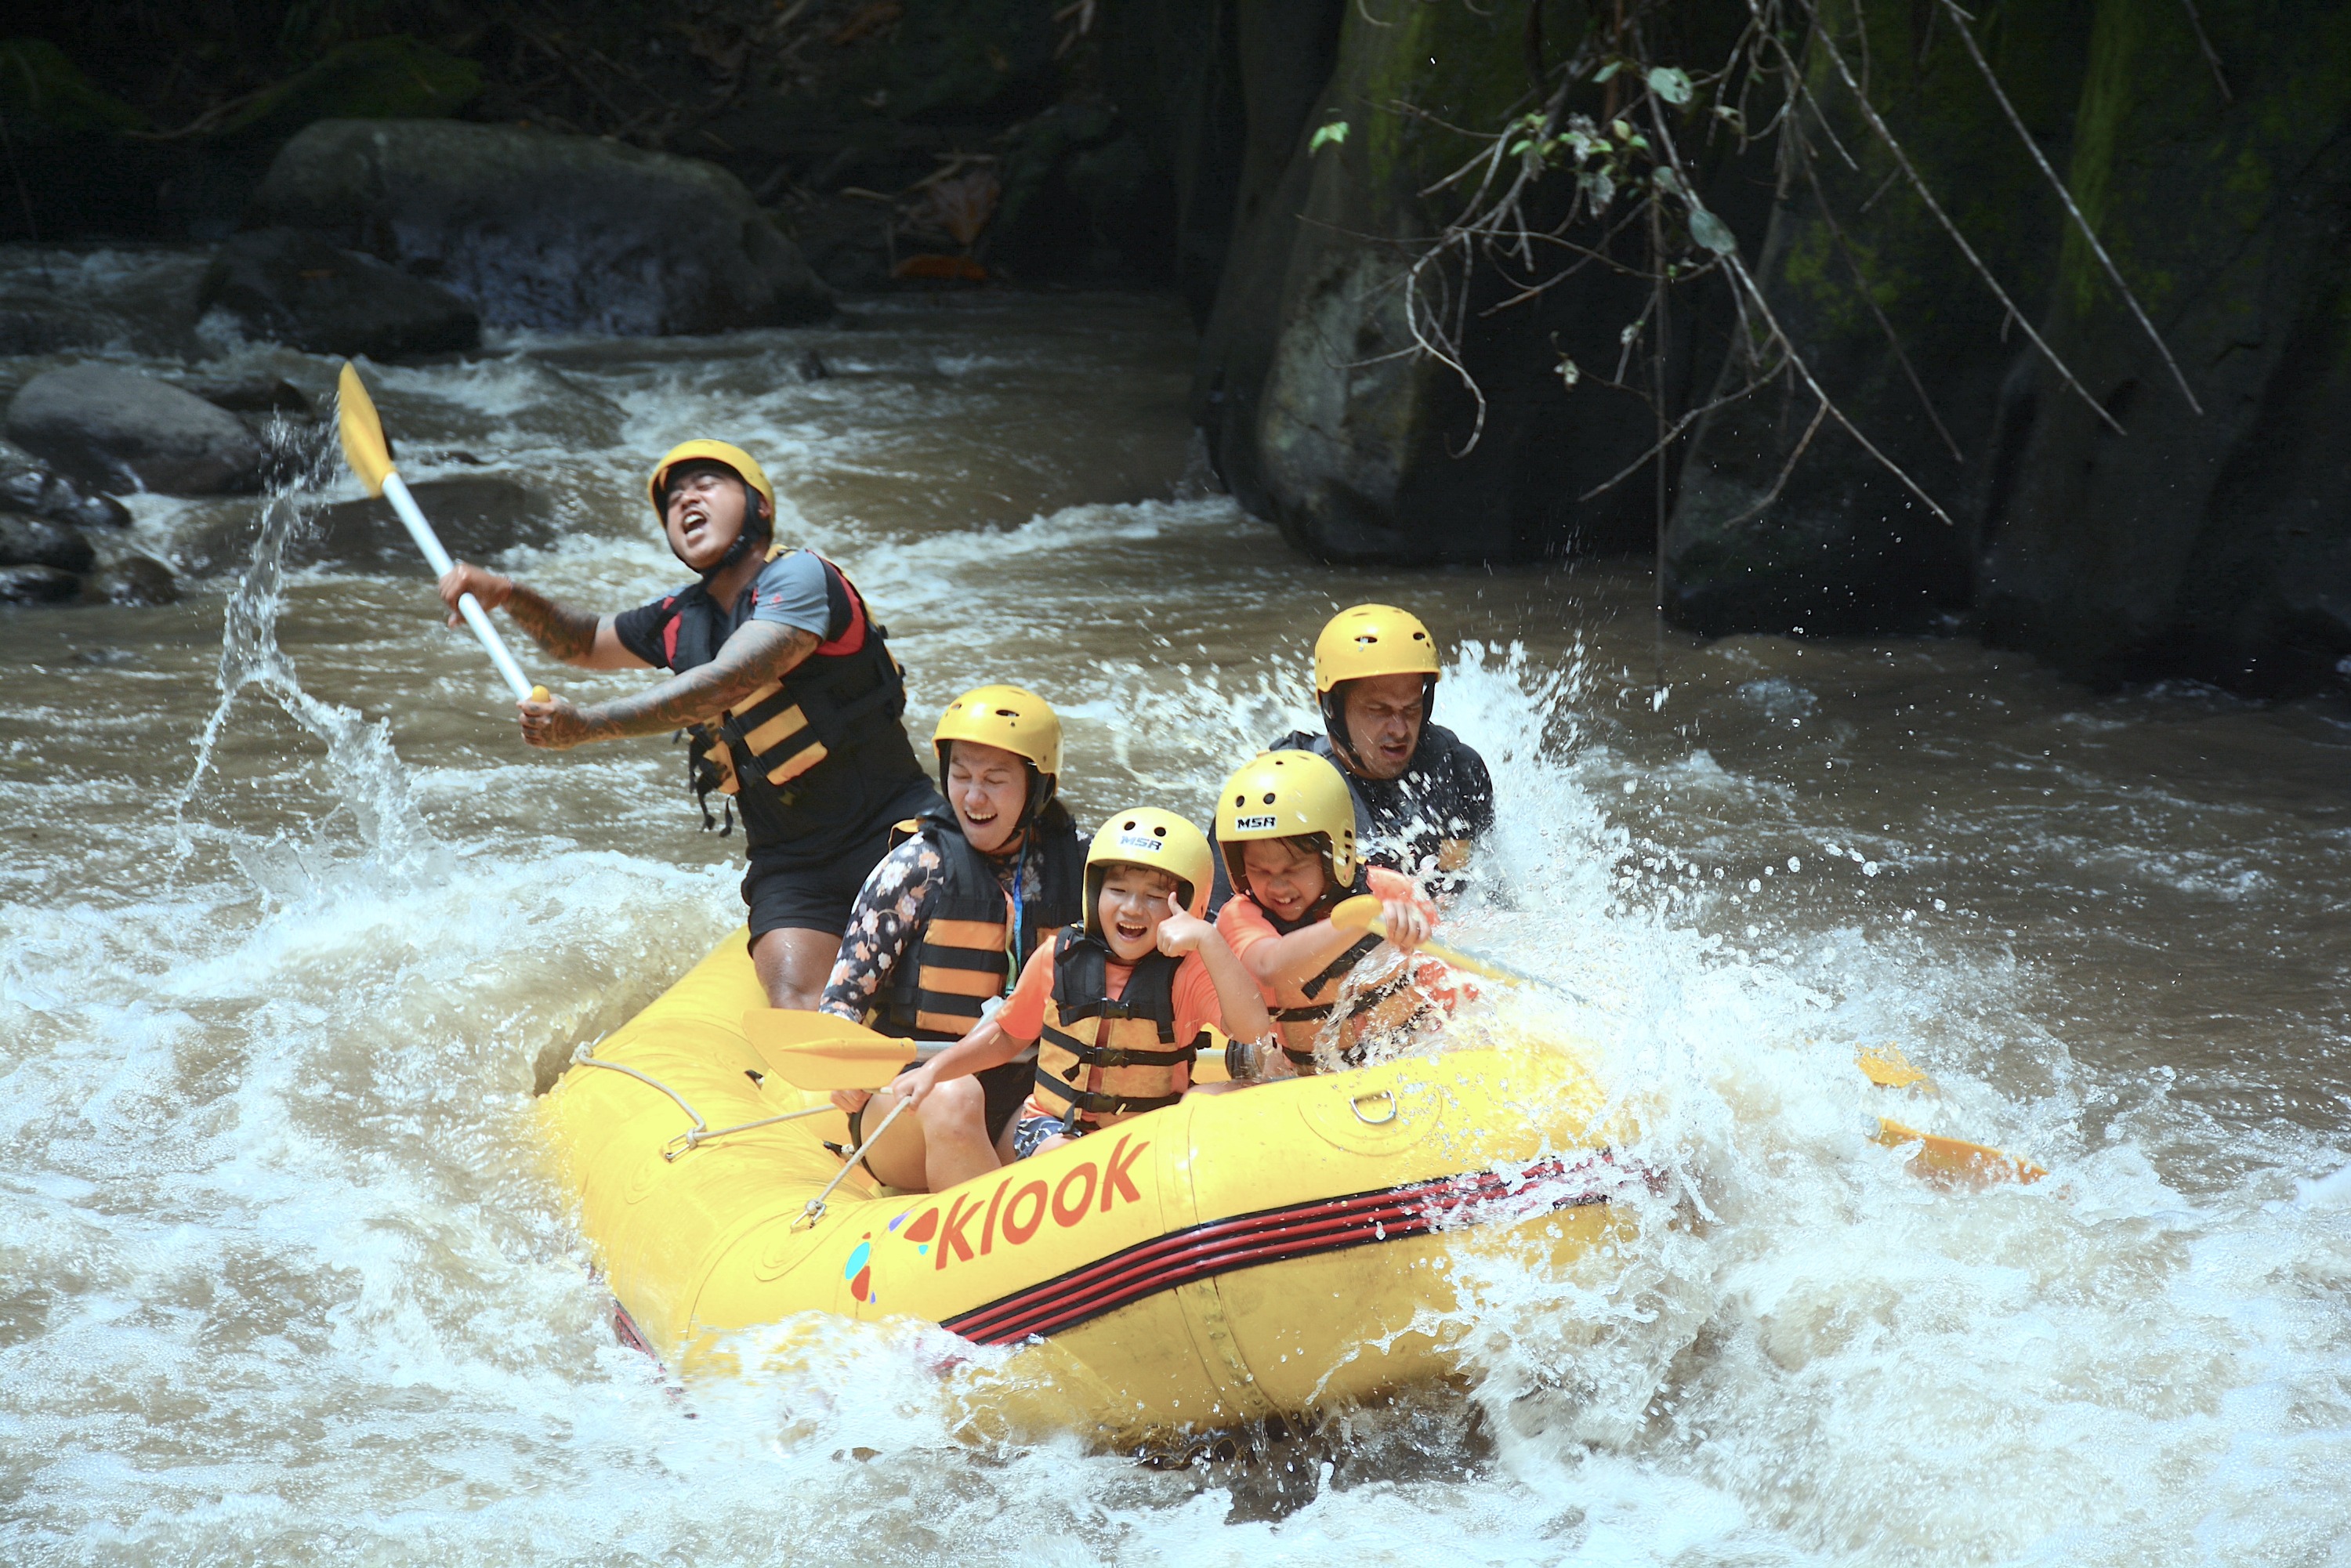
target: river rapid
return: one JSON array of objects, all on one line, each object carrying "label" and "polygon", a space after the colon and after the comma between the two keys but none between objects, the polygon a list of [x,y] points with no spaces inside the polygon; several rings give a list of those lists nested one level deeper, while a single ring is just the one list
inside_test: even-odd
[{"label": "river rapid", "polygon": [[[985,678],[1031,685],[1063,712],[1079,817],[1152,800],[1205,817],[1214,784],[1267,737],[1309,718],[1307,649],[1333,607],[1387,599],[1421,612],[1452,651],[1436,710],[1492,763],[1502,821],[1450,932],[1584,995],[1502,1000],[1522,1026],[1579,1033],[1692,1202],[1688,1225],[1648,1230],[1598,1284],[1489,1264],[1459,1333],[1468,1393],[1337,1415],[1313,1431],[1177,1461],[969,1440],[924,1333],[804,1324],[759,1376],[682,1386],[615,1338],[582,1241],[538,1153],[532,1106],[575,1046],[621,1024],[739,923],[737,841],[700,832],[678,748],[656,740],[532,754],[479,650],[442,625],[423,572],[286,567],[315,498],[272,502],[259,538],[173,607],[0,612],[0,1558],[11,1563],[2324,1563],[2351,1559],[2351,1180],[2346,1150],[2351,706],[2337,698],[2263,706],[2191,686],[2098,695],[1968,642],[1659,638],[1641,565],[1411,572],[1318,567],[1204,486],[1186,441],[1187,326],[1164,298],[973,295],[861,305],[825,328],[695,341],[504,337],[465,361],[369,371],[409,478],[508,474],[552,498],[560,541],[498,562],[573,601],[620,609],[679,580],[643,503],[643,472],[675,439],[713,433],[768,460],[786,531],[851,568],[909,664],[914,722]],[[107,319],[105,358],[158,371],[281,375],[325,402],[331,361],[195,334],[169,317],[200,257],[121,250],[0,259],[6,292],[41,288]],[[1929,1186],[1869,1138],[1881,1113],[2031,1155],[2049,1179],[1972,1193]],[[258,504],[133,497],[138,545],[164,557]],[[1893,1040],[1941,1082],[1939,1100],[1872,1088],[1853,1056]],[[0,361],[0,395],[53,362]],[[582,697],[643,677],[563,678]]]}]

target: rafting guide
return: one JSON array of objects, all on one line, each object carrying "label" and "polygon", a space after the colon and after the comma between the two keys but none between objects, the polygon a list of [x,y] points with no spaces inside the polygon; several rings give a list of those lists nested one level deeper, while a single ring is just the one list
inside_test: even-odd
[{"label": "rafting guide", "polygon": [[807,1009],[817,1006],[855,894],[888,848],[891,824],[935,807],[937,798],[899,722],[905,700],[903,674],[860,592],[836,564],[774,540],[775,494],[762,465],[738,446],[700,438],[672,448],[649,475],[647,492],[672,550],[698,580],[636,610],[601,615],[563,604],[510,578],[458,561],[438,585],[454,613],[465,593],[517,620],[550,655],[582,669],[668,669],[671,678],[632,695],[580,707],[559,696],[518,702],[521,728],[529,745],[559,750],[594,740],[689,731],[691,773],[709,826],[708,793],[726,795],[727,827],[739,808],[749,864],[743,883],[753,962],[772,1006]]},{"label": "rafting guide", "polygon": [[[1489,772],[1479,753],[1447,727],[1429,722],[1442,666],[1435,640],[1420,619],[1393,605],[1363,604],[1340,612],[1322,627],[1313,651],[1312,685],[1323,725],[1322,732],[1292,731],[1268,743],[1267,752],[1306,750],[1336,766],[1353,801],[1356,847],[1367,863],[1399,870],[1448,894],[1460,889],[1475,841],[1494,825],[1493,793]],[[1217,863],[1217,909],[1237,886],[1222,855]]]}]

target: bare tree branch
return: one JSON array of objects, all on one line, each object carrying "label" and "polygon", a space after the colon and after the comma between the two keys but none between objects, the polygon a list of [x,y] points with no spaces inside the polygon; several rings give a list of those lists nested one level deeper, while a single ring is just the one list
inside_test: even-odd
[{"label": "bare tree branch", "polygon": [[2029,154],[2053,189],[2133,316],[2162,358],[2189,407],[2200,416],[2203,409],[2171,352],[2074,199],[2065,182],[2057,175],[2002,87],[1954,0],[1942,0],[1943,6],[1952,14],[1963,44]]}]

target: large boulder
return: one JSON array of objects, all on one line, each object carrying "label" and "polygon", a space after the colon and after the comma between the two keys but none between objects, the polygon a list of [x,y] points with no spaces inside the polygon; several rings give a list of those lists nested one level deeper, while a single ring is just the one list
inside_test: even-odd
[{"label": "large boulder", "polygon": [[830,295],[737,180],[714,165],[603,141],[511,126],[411,120],[321,120],[296,135],[279,152],[249,210],[249,223],[311,230],[340,248],[362,251],[444,285],[475,306],[486,324],[627,334],[705,333],[813,320],[831,310]]},{"label": "large boulder", "polygon": [[[1311,5],[1237,0],[1230,39],[1249,130],[1225,270],[1202,339],[1193,407],[1218,474],[1247,509],[1275,521],[1296,547],[1326,559],[1424,561],[1523,559],[1578,549],[1631,548],[1653,537],[1655,482],[1638,466],[1656,433],[1652,412],[1635,398],[1564,384],[1560,356],[1600,369],[1622,354],[1617,329],[1643,313],[1638,283],[1593,266],[1533,300],[1498,309],[1517,288],[1481,256],[1464,308],[1456,274],[1411,277],[1412,266],[1466,199],[1439,183],[1487,144],[1447,125],[1502,126],[1524,93],[1528,31],[1523,12],[1447,5],[1399,6],[1378,17],[1343,0]],[[1458,323],[1461,371],[1426,348],[1405,307],[1416,286],[1420,308]],[[1669,402],[1686,394],[1706,333],[1682,329],[1667,364]],[[1753,226],[1764,189],[1748,170],[1716,206],[1734,226]],[[1719,5],[1689,9],[1728,44],[1736,18]],[[1400,104],[1405,82],[1416,102],[1444,105],[1441,118]],[[1538,230],[1557,219],[1537,199],[1526,214]],[[1606,481],[1630,467],[1636,476],[1611,488]],[[1343,141],[1320,133],[1344,121]]]},{"label": "large boulder", "polygon": [[41,565],[76,573],[88,572],[95,563],[95,551],[89,540],[77,530],[41,518],[0,513],[0,566]]},{"label": "large boulder", "polygon": [[142,554],[131,553],[86,577],[81,583],[82,601],[131,607],[150,607],[175,602],[181,595],[174,574],[162,563]]},{"label": "large boulder", "polygon": [[7,434],[18,446],[75,476],[115,490],[144,489],[184,496],[231,493],[255,488],[265,466],[266,452],[241,421],[190,392],[140,373],[104,365],[83,365],[43,373],[20,388],[7,407]]},{"label": "large boulder", "polygon": [[2095,408],[2039,367],[2018,398],[2017,434],[1997,476],[1981,610],[1989,638],[2032,650],[2094,682],[2184,674],[2259,692],[2332,685],[2351,646],[2351,15],[2339,5],[2207,0],[2200,16],[2229,78],[2225,100],[2184,16],[2157,9],[2130,23],[2101,7],[2068,180],[2189,377],[2203,412],[2191,410],[2158,354],[2080,245],[2070,239],[2055,272],[2043,331],[2080,376]]},{"label": "large boulder", "polygon": [[60,604],[78,598],[82,586],[79,578],[58,568],[35,564],[0,568],[0,604]]},{"label": "large boulder", "polygon": [[241,233],[221,246],[199,288],[198,311],[219,309],[235,319],[248,335],[291,344],[310,353],[381,359],[467,350],[479,343],[480,321],[473,307],[449,290],[361,253],[339,249],[317,235],[279,226]]},{"label": "large boulder", "polygon": [[131,520],[128,509],[110,497],[34,460],[21,452],[0,446],[0,507],[73,527],[128,527]]},{"label": "large boulder", "polygon": [[[491,476],[416,481],[408,486],[451,555],[479,562],[517,547],[544,547],[556,539],[550,510],[543,497],[515,480]],[[289,566],[322,565],[410,575],[430,570],[389,503],[380,497],[339,502],[320,508],[286,545],[283,559]],[[197,575],[235,568],[247,559],[261,518],[252,516],[220,522],[182,548],[181,563]]]}]

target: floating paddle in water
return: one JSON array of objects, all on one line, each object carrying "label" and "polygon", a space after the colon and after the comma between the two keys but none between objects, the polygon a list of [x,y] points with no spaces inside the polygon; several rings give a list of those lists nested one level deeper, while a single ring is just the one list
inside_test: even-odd
[{"label": "floating paddle in water", "polygon": [[[371,496],[385,497],[437,576],[445,576],[455,565],[394,467],[377,411],[353,364],[345,361],[339,379],[339,416],[340,441],[347,462]],[[547,701],[549,693],[528,678],[480,603],[470,591],[461,597],[458,609],[517,700]]]},{"label": "floating paddle in water", "polygon": [[1856,1054],[1855,1066],[1874,1083],[1881,1087],[1896,1088],[1917,1087],[1929,1094],[1940,1092],[1930,1076],[1909,1062],[1897,1046],[1890,1042],[1881,1049],[1862,1051]]},{"label": "floating paddle in water", "polygon": [[747,1010],[742,1020],[746,1038],[775,1074],[801,1090],[874,1089],[883,1086],[917,1058],[916,1048],[912,1040],[889,1037],[827,1013],[764,1008]]},{"label": "floating paddle in water", "polygon": [[2028,1185],[2046,1176],[2046,1170],[2034,1163],[1988,1146],[1920,1132],[1882,1116],[1875,1142],[1893,1149],[1915,1143],[1919,1147],[1910,1163],[1913,1173],[1921,1176],[1950,1183],[1982,1186],[2011,1181]]}]

